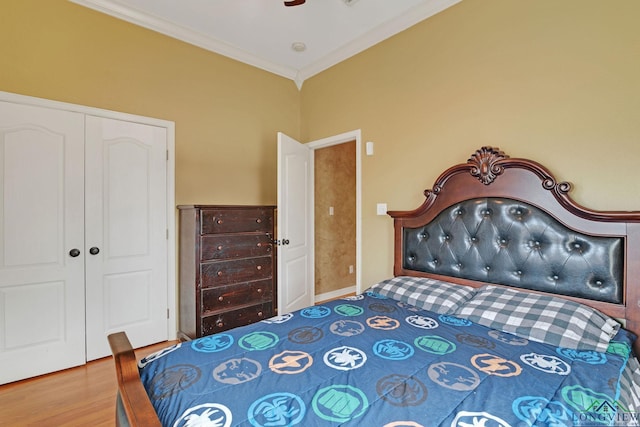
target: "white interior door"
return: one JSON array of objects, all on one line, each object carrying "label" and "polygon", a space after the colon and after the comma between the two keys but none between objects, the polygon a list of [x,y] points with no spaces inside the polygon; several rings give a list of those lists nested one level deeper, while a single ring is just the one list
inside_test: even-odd
[{"label": "white interior door", "polygon": [[277,270],[278,280],[278,313],[283,314],[312,305],[314,301],[313,240],[313,178],[312,151],[306,146],[282,133],[278,133],[278,189],[277,238],[280,243],[278,247],[278,266]]},{"label": "white interior door", "polygon": [[4,102],[0,103],[0,245],[0,383],[5,383],[83,364],[85,360],[84,252],[83,247],[84,225],[84,170],[83,165],[84,127],[82,114]]},{"label": "white interior door", "polygon": [[86,165],[86,249],[87,361],[110,355],[106,335],[116,331],[126,331],[135,348],[167,340],[167,190],[167,141],[166,128],[120,120],[87,116]]}]

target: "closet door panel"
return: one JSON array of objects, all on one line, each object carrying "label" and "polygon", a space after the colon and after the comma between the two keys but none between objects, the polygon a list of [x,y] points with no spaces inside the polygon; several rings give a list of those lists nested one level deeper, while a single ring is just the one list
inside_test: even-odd
[{"label": "closet door panel", "polygon": [[84,119],[82,114],[0,101],[0,217],[0,367],[0,384],[82,364],[85,360],[84,337],[84,210]]},{"label": "closet door panel", "polygon": [[5,131],[3,137],[3,182],[4,204],[8,207],[17,207],[17,209],[6,209],[3,222],[4,250],[4,265],[13,267],[60,264],[62,260],[60,256],[63,236],[64,203],[63,194],[59,188],[64,172],[64,135],[51,133],[44,128],[36,128],[28,129],[23,127]]},{"label": "closet door panel", "polygon": [[87,272],[87,361],[111,354],[106,337],[108,333],[125,330],[136,348],[167,339],[167,258],[166,159],[167,140],[166,129],[133,122],[87,116],[86,163],[86,232]]},{"label": "closet door panel", "polygon": [[151,215],[151,201],[148,196],[149,178],[151,173],[149,161],[153,154],[151,151],[152,147],[139,144],[136,140],[128,138],[120,138],[112,141],[105,146],[104,155],[104,182],[108,184],[105,188],[104,201],[104,208],[107,219],[105,230],[105,240],[104,244],[110,261],[131,257],[148,256],[151,244],[148,225]]}]

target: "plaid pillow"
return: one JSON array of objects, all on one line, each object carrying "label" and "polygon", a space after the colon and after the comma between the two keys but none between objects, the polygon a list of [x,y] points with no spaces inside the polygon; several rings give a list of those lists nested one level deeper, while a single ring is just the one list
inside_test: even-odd
[{"label": "plaid pillow", "polygon": [[551,296],[530,293],[492,286],[485,286],[477,290],[475,296],[457,311],[454,315],[494,329],[500,330],[535,341],[572,349],[587,350],[605,352],[611,339],[617,332],[620,326],[617,322],[598,311],[578,303]]},{"label": "plaid pillow", "polygon": [[469,287],[427,278],[404,276],[398,276],[378,283],[371,287],[370,290],[386,297],[391,298],[422,309],[442,314],[451,314],[455,313],[459,306],[470,299],[475,292],[473,288]]}]

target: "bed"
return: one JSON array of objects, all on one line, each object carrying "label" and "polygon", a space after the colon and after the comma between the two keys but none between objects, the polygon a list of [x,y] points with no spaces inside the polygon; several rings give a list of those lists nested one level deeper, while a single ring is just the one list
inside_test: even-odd
[{"label": "bed", "polygon": [[174,345],[137,361],[124,331],[109,336],[118,375],[117,424],[137,426],[379,426],[390,427],[447,426],[638,425],[640,374],[637,335],[640,324],[640,212],[594,211],[576,204],[569,195],[570,183],[558,182],[546,168],[531,160],[511,158],[497,148],[481,147],[465,162],[445,170],[425,193],[425,202],[413,211],[389,211],[394,221],[394,274],[358,295],[335,300],[229,331]]}]

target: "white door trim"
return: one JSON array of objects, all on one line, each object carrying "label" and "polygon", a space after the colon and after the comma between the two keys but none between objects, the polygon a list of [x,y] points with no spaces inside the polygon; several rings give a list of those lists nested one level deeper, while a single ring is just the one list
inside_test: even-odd
[{"label": "white door trim", "polygon": [[[355,289],[357,294],[362,293],[362,272],[362,214],[362,176],[361,135],[361,129],[358,129],[340,134],[309,142],[306,146],[313,150],[340,144],[350,142],[355,140],[356,158],[356,285]],[[312,163],[311,167],[312,183],[315,179],[313,164],[314,158],[312,154]]]},{"label": "white door trim", "polygon": [[166,128],[167,132],[167,242],[167,302],[169,309],[167,324],[167,332],[170,340],[176,339],[177,333],[176,315],[177,310],[176,265],[176,238],[175,234],[176,228],[175,187],[175,123],[170,121],[97,108],[57,101],[0,91],[0,100],[19,104],[36,106],[99,116],[119,120],[135,122]]}]

